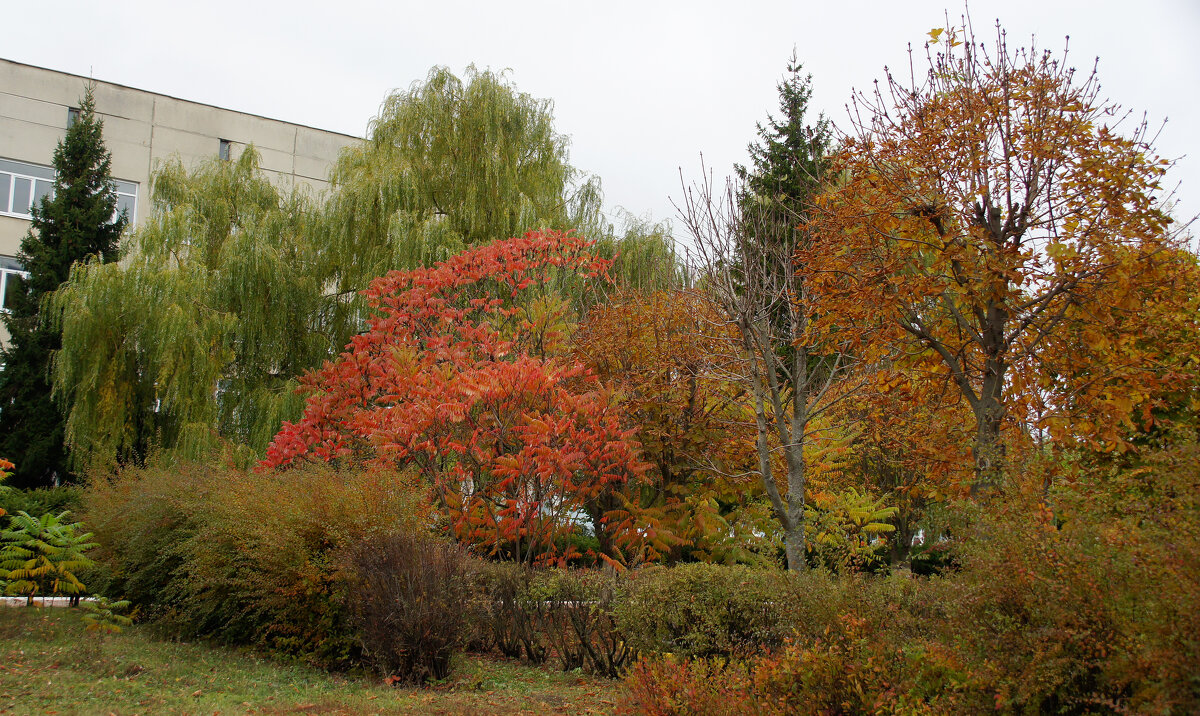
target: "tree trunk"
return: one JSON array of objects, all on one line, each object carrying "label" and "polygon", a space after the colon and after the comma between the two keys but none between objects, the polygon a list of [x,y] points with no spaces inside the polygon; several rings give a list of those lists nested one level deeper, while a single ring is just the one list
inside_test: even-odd
[{"label": "tree trunk", "polygon": [[804,571],[807,566],[805,552],[806,554],[804,522],[800,520],[792,524],[788,530],[786,536],[785,548],[787,560],[787,567],[789,571]]},{"label": "tree trunk", "polygon": [[977,432],[972,452],[975,463],[974,481],[971,487],[971,497],[984,496],[994,490],[1002,484],[1005,466],[1005,447],[1000,438],[1000,432],[1003,415],[1003,410],[998,400],[985,398],[977,416]]}]

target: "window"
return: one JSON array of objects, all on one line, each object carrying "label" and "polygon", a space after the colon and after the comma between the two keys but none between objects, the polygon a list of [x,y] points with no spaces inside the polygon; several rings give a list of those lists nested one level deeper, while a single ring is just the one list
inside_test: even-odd
[{"label": "window", "polygon": [[[53,197],[54,168],[12,160],[0,158],[0,215],[4,215],[27,219],[31,218],[31,208],[45,196]],[[117,194],[117,216],[122,209],[126,210],[131,224],[136,223],[137,196],[138,183],[114,179],[113,184]]]},{"label": "window", "polygon": [[0,214],[25,218],[31,218],[31,208],[42,196],[53,195],[54,170],[49,167],[4,159],[0,159]]},{"label": "window", "polygon": [[22,281],[28,277],[28,273],[22,270],[20,264],[14,259],[8,257],[0,256],[0,311],[8,311],[17,295],[22,289]]},{"label": "window", "polygon": [[231,161],[231,141],[226,139],[219,139],[219,158],[223,161]]},{"label": "window", "polygon": [[132,226],[136,224],[137,196],[137,191],[138,185],[135,183],[117,179],[113,179],[113,183],[117,197],[117,202],[115,218],[124,210],[127,214],[129,225]]},{"label": "window", "polygon": [[70,107],[68,111],[67,127],[68,129],[74,126],[79,119],[81,114],[80,108]]}]

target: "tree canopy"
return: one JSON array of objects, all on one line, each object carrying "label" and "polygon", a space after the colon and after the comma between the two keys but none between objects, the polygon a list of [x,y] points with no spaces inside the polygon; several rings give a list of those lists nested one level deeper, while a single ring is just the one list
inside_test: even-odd
[{"label": "tree canopy", "polygon": [[244,452],[266,444],[282,420],[299,409],[294,376],[336,351],[352,327],[331,322],[333,300],[313,273],[314,252],[305,230],[314,217],[302,197],[285,198],[257,169],[257,154],[250,148],[235,162],[213,160],[188,173],[179,161],[168,162],[155,177],[153,216],[130,237],[122,263],[80,263],[52,302],[62,327],[63,343],[55,362],[55,390],[69,410],[66,435],[80,465],[93,465],[143,459],[156,448],[176,449],[184,456],[201,457],[223,443],[245,460]]},{"label": "tree canopy", "polygon": [[[1113,286],[1136,281],[1156,255],[1177,245],[1158,187],[1169,162],[1156,157],[1144,123],[1122,135],[1117,126],[1124,113],[1101,98],[1095,73],[1080,80],[1064,59],[1034,48],[1011,51],[1000,33],[994,48],[983,45],[967,30],[941,32],[940,53],[930,57],[927,75],[902,81],[889,77],[889,92],[857,97],[854,129],[834,163],[837,180],[820,199],[808,227],[838,249],[820,243],[800,252],[797,265],[812,287],[812,301],[826,313],[829,329],[855,338],[855,349],[874,361],[907,354],[923,373],[948,379],[975,418],[974,455],[977,490],[1000,479],[1005,459],[1001,432],[1022,425],[1044,428],[1031,407],[1059,383],[1048,376],[1074,373],[1072,351],[1058,338],[1091,323],[1090,332],[1114,337],[1121,329],[1119,316],[1133,307],[1114,300]],[[1077,392],[1057,405],[1077,405],[1087,394]]]},{"label": "tree canopy", "polygon": [[[521,235],[528,229],[573,229],[598,241],[597,252],[613,260],[619,283],[653,288],[676,283],[680,278],[668,227],[627,218],[621,237],[600,212],[600,186],[567,164],[567,139],[554,130],[550,102],[520,92],[500,74],[470,68],[462,80],[443,68],[434,68],[426,80],[388,97],[365,142],[345,150],[334,169],[330,194],[318,198],[280,190],[259,169],[253,147],[234,162],[216,160],[191,168],[170,160],[154,175],[152,215],[127,242],[120,265],[81,265],[53,301],[65,338],[54,372],[57,394],[69,414],[66,437],[80,466],[138,460],[157,449],[196,459],[221,448],[239,465],[260,457],[283,420],[298,418],[303,403],[294,393],[299,375],[334,357],[365,324],[369,312],[361,293],[372,279],[393,270],[427,266],[494,239]],[[565,298],[583,297],[577,287],[563,286]]]},{"label": "tree canopy", "polygon": [[606,274],[609,263],[590,253],[587,241],[568,235],[533,233],[471,249],[427,269],[395,271],[374,281],[366,294],[375,312],[365,333],[356,336],[338,360],[306,375],[302,382],[309,397],[302,420],[285,424],[268,451],[265,467],[284,467],[307,460],[416,469],[425,479],[455,535],[496,555],[529,563],[555,556],[555,537],[573,530],[575,513],[646,470],[615,406],[594,376],[564,354],[562,303],[555,307],[555,274],[574,273],[587,280]]}]

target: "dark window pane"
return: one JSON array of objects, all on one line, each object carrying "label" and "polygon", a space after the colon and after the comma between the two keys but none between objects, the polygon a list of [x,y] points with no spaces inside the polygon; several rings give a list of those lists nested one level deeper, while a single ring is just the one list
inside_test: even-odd
[{"label": "dark window pane", "polygon": [[11,212],[17,214],[28,215],[32,190],[32,180],[20,177],[14,177],[14,185]]},{"label": "dark window pane", "polygon": [[22,289],[22,275],[12,272],[4,272],[3,308],[8,308],[12,306]]},{"label": "dark window pane", "polygon": [[10,203],[11,175],[0,173],[0,212],[8,212],[10,209]]}]

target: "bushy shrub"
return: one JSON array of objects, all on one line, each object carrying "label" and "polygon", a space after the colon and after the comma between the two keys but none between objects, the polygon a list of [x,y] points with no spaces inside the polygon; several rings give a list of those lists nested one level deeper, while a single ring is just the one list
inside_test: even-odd
[{"label": "bushy shrub", "polygon": [[111,477],[91,481],[85,496],[85,518],[102,546],[98,556],[112,570],[107,592],[113,597],[126,597],[167,634],[178,637],[212,637],[225,642],[249,644],[277,654],[293,655],[324,667],[344,667],[358,660],[361,647],[346,604],[347,576],[342,551],[376,536],[414,528],[425,522],[416,487],[407,476],[393,473],[341,472],[319,467],[274,474],[257,474],[196,464],[129,469]]},{"label": "bushy shrub", "polygon": [[476,586],[476,620],[484,635],[475,637],[474,642],[492,645],[509,658],[523,658],[538,665],[553,656],[564,670],[580,669],[593,674],[611,677],[620,676],[630,666],[636,653],[617,626],[615,610],[625,596],[627,577],[610,569],[597,570],[533,569],[510,563],[486,563],[480,565]]},{"label": "bushy shrub", "polygon": [[[837,579],[815,599],[805,590],[794,591],[796,636],[780,650],[742,662],[647,663],[632,674],[626,711],[653,713],[727,713],[732,702],[739,711],[758,713],[1091,713],[1095,712],[1192,713],[1200,709],[1200,566],[1200,450],[1194,445],[1103,474],[1078,475],[1047,493],[1018,486],[980,506],[963,506],[970,530],[957,544],[958,571],[933,579],[858,577]],[[812,574],[797,579],[811,584]]]},{"label": "bushy shrub", "polygon": [[765,711],[756,703],[749,666],[743,662],[729,662],[723,659],[692,659],[658,658],[641,660],[635,665],[625,682],[626,692],[617,712],[624,714],[651,716],[741,716]]},{"label": "bushy shrub", "polygon": [[665,567],[651,567],[638,570],[630,575],[626,596],[615,607],[617,626],[634,649],[645,654],[672,654],[680,658],[737,655],[778,647],[793,632],[791,620],[794,606],[788,598],[790,576],[780,571],[757,570],[746,567],[696,563]]},{"label": "bushy shrub", "polygon": [[351,611],[360,634],[366,660],[383,676],[393,682],[420,683],[447,678],[450,671],[451,658],[461,650],[468,637],[470,625],[463,618],[463,605],[470,601],[471,565],[461,547],[409,530],[376,537],[349,550]]},{"label": "bushy shrub", "polygon": [[1125,709],[1141,713],[1190,712],[1200,709],[1200,681],[1195,666],[1200,663],[1200,445],[1192,442],[1107,470],[1092,468],[1063,481],[1045,497],[1017,490],[980,511],[973,534],[960,546],[962,572],[941,582],[944,600],[955,606],[938,637],[976,677],[989,702],[1004,709],[1047,712]]},{"label": "bushy shrub", "polygon": [[535,576],[530,593],[540,629],[552,646],[564,670],[579,668],[593,674],[609,677],[621,676],[632,661],[636,652],[618,628],[614,610],[626,595],[627,578],[611,569],[601,570],[547,570]]},{"label": "bushy shrub", "polygon": [[76,487],[59,487],[28,490],[16,489],[0,490],[0,525],[7,525],[13,515],[22,511],[34,516],[40,516],[46,514],[58,514],[64,511],[77,514],[82,505],[83,489]]}]

